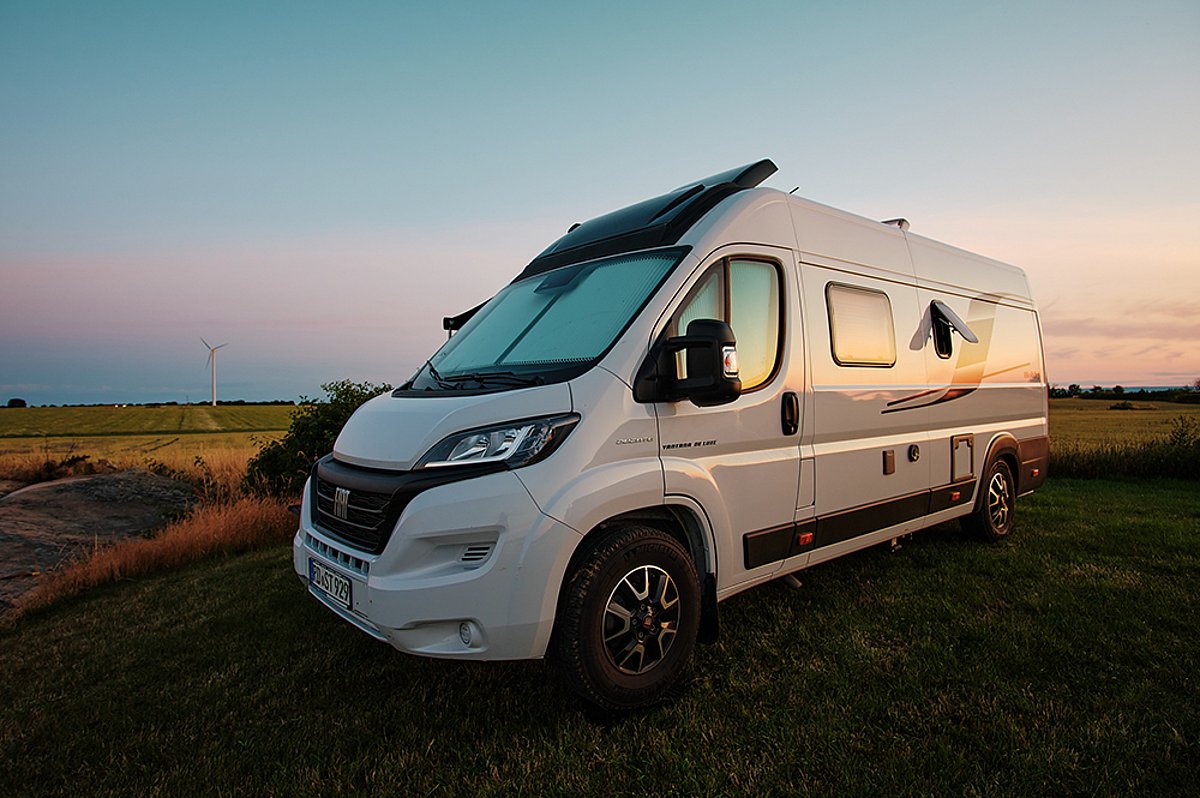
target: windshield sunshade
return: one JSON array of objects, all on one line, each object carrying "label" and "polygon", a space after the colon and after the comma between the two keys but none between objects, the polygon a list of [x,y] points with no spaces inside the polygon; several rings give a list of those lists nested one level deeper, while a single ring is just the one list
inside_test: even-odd
[{"label": "windshield sunshade", "polygon": [[432,357],[413,381],[411,390],[450,390],[460,388],[510,387],[519,382],[514,377],[542,376],[587,366],[606,352],[686,252],[686,248],[673,248],[620,256],[563,267],[510,284],[479,310],[477,314]]}]

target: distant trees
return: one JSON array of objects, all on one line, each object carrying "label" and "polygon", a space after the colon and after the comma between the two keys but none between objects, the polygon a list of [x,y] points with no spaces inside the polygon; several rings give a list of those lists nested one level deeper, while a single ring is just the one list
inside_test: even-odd
[{"label": "distant trees", "polygon": [[27,403],[25,399],[13,397],[9,399],[6,406],[10,408],[22,408],[27,407]]},{"label": "distant trees", "polygon": [[1049,397],[1053,399],[1078,398],[1086,400],[1116,400],[1123,401],[1133,399],[1148,401],[1200,404],[1200,386],[1195,385],[1200,382],[1200,378],[1194,384],[1173,388],[1131,388],[1119,385],[1108,388],[1098,385],[1085,390],[1079,384],[1072,384],[1065,388],[1051,386]]}]

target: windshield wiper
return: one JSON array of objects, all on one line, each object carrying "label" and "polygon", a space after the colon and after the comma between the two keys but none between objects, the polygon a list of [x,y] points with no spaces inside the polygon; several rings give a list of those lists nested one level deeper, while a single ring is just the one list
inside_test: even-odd
[{"label": "windshield wiper", "polygon": [[446,390],[461,390],[463,386],[446,378],[442,377],[430,359],[426,362],[425,367],[428,371],[431,377],[439,388]]},{"label": "windshield wiper", "polygon": [[444,380],[456,388],[462,388],[465,382],[472,381],[482,387],[489,383],[496,385],[518,386],[519,387],[545,384],[544,378],[539,375],[523,376],[510,371],[499,371],[495,372],[483,372],[460,374],[456,374],[446,377]]}]

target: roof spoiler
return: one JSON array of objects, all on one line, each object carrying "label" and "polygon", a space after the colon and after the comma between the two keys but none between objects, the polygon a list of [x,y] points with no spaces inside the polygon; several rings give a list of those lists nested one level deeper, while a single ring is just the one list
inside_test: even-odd
[{"label": "roof spoiler", "polygon": [[[770,158],[761,160],[688,183],[668,193],[572,226],[568,232],[539,255],[515,278],[514,282],[569,264],[635,250],[675,244],[689,229],[722,200],[740,191],[756,187],[778,170]],[[460,329],[483,307],[484,303],[457,315],[443,317],[443,329],[451,333]]]}]

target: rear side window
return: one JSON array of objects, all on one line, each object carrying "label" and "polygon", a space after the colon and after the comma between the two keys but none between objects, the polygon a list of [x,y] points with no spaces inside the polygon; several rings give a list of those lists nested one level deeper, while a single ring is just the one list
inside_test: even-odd
[{"label": "rear side window", "polygon": [[842,366],[877,367],[892,367],[896,361],[896,350],[893,317],[889,299],[886,293],[859,287],[830,283],[826,291],[832,354],[836,363]]}]

